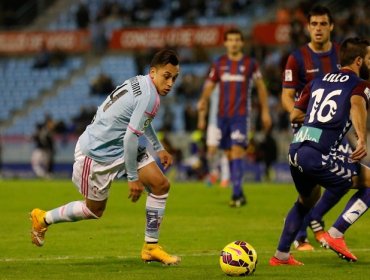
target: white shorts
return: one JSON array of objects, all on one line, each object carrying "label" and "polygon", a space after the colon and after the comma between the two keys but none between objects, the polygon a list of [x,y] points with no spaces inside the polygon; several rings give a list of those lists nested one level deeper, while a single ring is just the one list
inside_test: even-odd
[{"label": "white shorts", "polygon": [[209,124],[207,128],[207,133],[206,142],[207,146],[214,146],[218,147],[221,139],[221,130],[214,124]]},{"label": "white shorts", "polygon": [[[109,190],[112,182],[116,177],[120,177],[126,173],[123,157],[111,162],[104,163],[100,162],[97,162],[85,155],[81,153],[79,142],[77,142],[74,155],[75,159],[73,169],[72,180],[81,194],[86,198],[96,201],[101,201],[107,199],[109,194]],[[145,148],[140,147],[138,151],[138,170],[154,161],[153,157],[147,152]]]}]

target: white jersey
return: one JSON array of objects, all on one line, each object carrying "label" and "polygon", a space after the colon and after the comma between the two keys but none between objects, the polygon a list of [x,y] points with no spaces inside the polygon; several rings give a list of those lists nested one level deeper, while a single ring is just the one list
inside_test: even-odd
[{"label": "white jersey", "polygon": [[160,99],[156,89],[149,75],[144,76],[136,76],[126,81],[114,90],[99,107],[92,123],[86,129],[79,139],[81,152],[97,162],[112,162],[123,156],[129,181],[138,180],[137,169],[138,141],[138,137],[144,134],[152,144],[155,151],[164,150],[158,139],[151,123],[159,108],[160,103]]}]

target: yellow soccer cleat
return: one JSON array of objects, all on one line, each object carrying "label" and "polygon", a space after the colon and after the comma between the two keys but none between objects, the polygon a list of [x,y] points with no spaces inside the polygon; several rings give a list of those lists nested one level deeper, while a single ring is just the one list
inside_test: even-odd
[{"label": "yellow soccer cleat", "polygon": [[144,243],[144,245],[141,252],[141,257],[144,262],[150,262],[155,261],[160,262],[166,265],[176,265],[180,263],[181,262],[181,258],[177,256],[171,255],[170,255],[162,249],[162,247],[157,244],[150,244]]},{"label": "yellow soccer cleat", "polygon": [[46,212],[40,209],[37,208],[32,210],[30,214],[30,218],[32,222],[32,226],[31,235],[32,243],[39,247],[43,246],[45,234],[47,230],[47,226],[44,220],[45,214]]}]

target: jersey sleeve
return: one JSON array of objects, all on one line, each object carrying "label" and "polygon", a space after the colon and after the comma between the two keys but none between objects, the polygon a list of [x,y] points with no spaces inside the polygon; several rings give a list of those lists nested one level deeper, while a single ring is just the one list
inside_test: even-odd
[{"label": "jersey sleeve", "polygon": [[292,53],[288,58],[283,74],[283,78],[282,87],[285,88],[294,88],[294,89],[298,88],[300,84],[299,81],[299,66],[297,60]]},{"label": "jersey sleeve", "polygon": [[367,109],[369,105],[370,95],[370,83],[365,81],[361,81],[352,91],[352,96],[354,95],[358,95],[363,97],[365,99],[366,103],[366,107]]},{"label": "jersey sleeve", "polygon": [[152,125],[153,124],[150,124],[145,131],[145,135],[148,140],[149,140],[152,145],[154,150],[157,152],[163,150],[165,150],[164,149],[158,138],[155,130]]},{"label": "jersey sleeve", "polygon": [[312,82],[309,82],[304,88],[300,94],[298,98],[295,102],[294,108],[296,108],[304,112],[306,112],[310,98],[310,91],[312,84]]},{"label": "jersey sleeve", "polygon": [[211,82],[217,83],[220,79],[218,68],[216,63],[214,61],[211,66],[209,70],[208,76],[208,80],[213,81]]},{"label": "jersey sleeve", "polygon": [[128,181],[134,181],[138,180],[137,164],[138,142],[138,137],[144,134],[145,130],[150,124],[152,120],[152,116],[145,112],[150,112],[149,103],[150,98],[144,94],[143,94],[135,98],[135,107],[132,114],[124,139],[124,158],[125,166],[127,174]]}]

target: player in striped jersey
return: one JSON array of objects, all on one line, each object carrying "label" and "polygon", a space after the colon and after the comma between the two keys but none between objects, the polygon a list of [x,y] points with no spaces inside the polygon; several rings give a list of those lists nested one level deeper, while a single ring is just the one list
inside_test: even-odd
[{"label": "player in striped jersey", "polygon": [[[368,41],[357,38],[349,38],[343,42],[340,51],[341,70],[327,74],[320,78],[316,78],[305,86],[300,97],[295,103],[295,107],[290,116],[293,123],[303,121],[303,125],[295,135],[290,145],[289,154],[289,163],[291,172],[299,197],[287,215],[276,253],[270,260],[270,265],[302,265],[302,263],[294,259],[290,252],[290,247],[307,213],[314,212],[322,207],[328,210],[334,205],[330,203],[326,205],[318,203],[310,207],[310,201],[314,195],[314,190],[319,183],[333,196],[339,199],[352,188],[357,190],[350,199],[342,212],[330,229],[321,236],[320,241],[323,246],[336,252],[340,257],[349,261],[357,261],[357,257],[348,249],[344,239],[345,232],[366,212],[370,205],[370,168],[358,162],[367,155],[367,129],[366,125],[367,113],[370,97],[369,73],[370,45]],[[354,151],[348,156],[338,156],[337,148],[341,141],[352,125],[357,135],[357,142]]]},{"label": "player in striped jersey", "polygon": [[80,193],[84,196],[84,201],[74,201],[49,211],[44,211],[37,208],[31,211],[32,228],[31,235],[33,243],[38,246],[43,246],[46,231],[51,224],[101,218],[105,209],[111,184],[114,179],[126,174],[128,179],[129,191],[129,198],[135,203],[140,197],[145,187],[148,192],[146,203],[146,220],[145,241],[141,254],[142,261],[157,261],[168,265],[180,263],[180,258],[166,253],[158,244],[159,229],[164,213],[170,185],[168,180],[157,165],[152,156],[147,152],[145,147],[139,145],[139,137],[144,135],[152,145],[165,169],[172,164],[172,157],[162,146],[151,123],[158,111],[160,103],[160,96],[166,96],[172,88],[179,73],[179,61],[176,53],[171,50],[165,49],[155,54],[150,65],[149,74],[144,76],[139,75],[127,80],[110,94],[98,109],[93,121],[85,130],[78,140],[75,151],[72,179]]},{"label": "player in striped jersey", "polygon": [[[283,106],[288,113],[292,112],[294,107],[294,102],[306,84],[315,78],[322,76],[327,73],[335,71],[340,68],[338,57],[339,45],[330,40],[330,35],[334,27],[333,19],[330,10],[323,6],[319,5],[313,7],[308,14],[308,23],[307,28],[310,35],[310,42],[296,50],[289,56],[286,65],[283,78],[282,101]],[[307,227],[303,225],[296,238],[294,244],[297,249],[305,251],[314,249],[307,239]],[[308,221],[315,234],[316,239],[319,240],[320,236],[323,232],[323,227],[322,216],[320,215],[314,220]],[[339,153],[347,154],[352,151],[346,137],[338,148]],[[320,198],[321,192],[319,185],[316,189],[316,195],[311,203],[314,204]],[[323,196],[325,200],[329,200],[334,203],[335,199],[326,191]],[[299,129],[300,124],[296,123],[292,125],[294,134]]]},{"label": "player in striped jersey", "polygon": [[219,147],[226,152],[230,165],[230,177],[233,190],[230,206],[237,207],[244,205],[246,203],[246,199],[242,189],[242,183],[244,167],[243,162],[248,139],[248,132],[250,128],[251,94],[251,90],[254,85],[256,86],[261,107],[261,117],[265,129],[269,129],[271,125],[271,121],[268,104],[268,95],[258,64],[255,59],[246,56],[243,52],[243,35],[241,31],[237,29],[230,29],[224,35],[224,45],[226,49],[226,54],[219,57],[212,65],[200,99],[198,103],[198,109],[201,117],[206,115],[203,113],[207,111],[209,99],[217,84],[219,88],[219,98],[217,116],[217,123],[218,127],[221,131],[221,138]]}]

